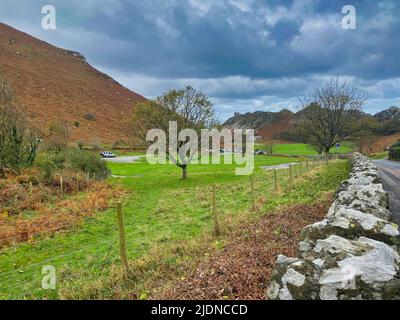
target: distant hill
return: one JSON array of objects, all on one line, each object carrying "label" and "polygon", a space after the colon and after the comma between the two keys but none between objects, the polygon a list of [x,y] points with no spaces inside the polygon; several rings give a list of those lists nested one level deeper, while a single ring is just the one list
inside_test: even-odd
[{"label": "distant hill", "polygon": [[237,113],[231,118],[226,121],[222,126],[233,129],[256,129],[256,135],[262,136],[264,138],[271,138],[282,132],[287,131],[293,128],[295,121],[295,113],[289,110],[285,109],[278,112],[265,112],[259,111],[251,113],[247,113],[243,114]]},{"label": "distant hill", "polygon": [[109,144],[119,140],[127,140],[123,128],[123,122],[132,112],[135,104],[146,99],[142,96],[125,88],[110,77],[89,65],[84,56],[77,52],[61,49],[1,23],[0,24],[0,73],[12,87],[19,102],[27,108],[30,116],[40,128],[45,128],[53,121],[60,120],[67,123],[72,132],[72,141],[82,140],[90,143],[94,140]]},{"label": "distant hill", "polygon": [[382,125],[380,129],[379,130],[380,135],[386,136],[391,135],[395,135],[399,133],[400,133],[400,108],[398,107],[392,107],[388,109],[380,112],[374,115],[374,118],[379,121]]},{"label": "distant hill", "polygon": [[[280,140],[290,140],[295,141],[293,135],[289,133],[295,126],[297,119],[301,118],[302,111],[294,113],[289,110],[285,109],[278,112],[268,112],[258,111],[251,113],[247,113],[243,114],[237,113],[223,124],[224,127],[232,129],[255,129],[257,135],[261,136],[265,140],[275,139]],[[382,126],[378,129],[378,133],[383,136],[392,135],[400,133],[400,108],[396,107],[392,107],[380,112],[373,116],[366,113],[360,113],[360,116],[372,117],[378,121]]]},{"label": "distant hill", "polygon": [[400,108],[398,107],[392,106],[394,107],[391,107],[374,115],[374,117],[378,120],[382,122],[400,119]]}]

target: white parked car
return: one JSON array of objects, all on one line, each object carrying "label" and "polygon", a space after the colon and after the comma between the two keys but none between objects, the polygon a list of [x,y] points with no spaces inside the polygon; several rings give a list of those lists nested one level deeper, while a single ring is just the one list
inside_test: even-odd
[{"label": "white parked car", "polygon": [[113,153],[108,151],[104,151],[99,154],[104,158],[114,158],[117,156]]}]

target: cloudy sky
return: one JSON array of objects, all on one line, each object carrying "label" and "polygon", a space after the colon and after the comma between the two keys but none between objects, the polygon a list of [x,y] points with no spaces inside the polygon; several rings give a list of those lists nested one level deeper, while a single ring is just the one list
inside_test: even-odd
[{"label": "cloudy sky", "polygon": [[[214,101],[221,119],[225,119],[235,112],[246,112],[258,110],[275,111],[285,108],[296,110],[300,97],[331,77],[344,77],[358,86],[369,96],[369,102],[365,110],[372,113],[400,103],[400,0],[228,0],[5,0],[1,0],[0,11],[0,21],[61,47],[81,52],[93,66],[109,74],[129,88],[147,97],[157,96],[167,89],[190,84],[205,91]],[[57,30],[43,30],[41,26],[42,7],[49,4],[55,6],[57,14]],[[355,30],[342,29],[342,7],[349,4],[356,9],[357,25]]]}]

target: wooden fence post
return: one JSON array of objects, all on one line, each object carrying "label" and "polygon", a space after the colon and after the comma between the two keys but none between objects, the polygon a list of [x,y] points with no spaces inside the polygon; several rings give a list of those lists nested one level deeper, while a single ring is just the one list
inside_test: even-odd
[{"label": "wooden fence post", "polygon": [[291,189],[293,185],[293,178],[292,165],[289,165],[289,183]]},{"label": "wooden fence post", "polygon": [[302,161],[300,161],[299,164],[299,176],[303,175],[302,174]]},{"label": "wooden fence post", "polygon": [[33,191],[33,186],[32,182],[29,182],[29,193],[31,194]]},{"label": "wooden fence post", "polygon": [[220,236],[220,229],[218,221],[217,209],[216,198],[216,185],[213,185],[212,196],[212,209],[214,224],[214,232],[215,236]]},{"label": "wooden fence post", "polygon": [[64,177],[60,176],[60,187],[61,193],[62,195],[64,191],[63,188],[63,178]]},{"label": "wooden fence post", "polygon": [[126,247],[126,240],[125,235],[124,220],[122,208],[122,205],[119,201],[117,204],[117,215],[118,221],[119,235],[120,253],[122,265],[122,269],[125,275],[127,274],[128,268],[128,261]]},{"label": "wooden fence post", "polygon": [[277,174],[277,170],[275,168],[274,173],[274,189],[277,194],[279,191],[279,187]]},{"label": "wooden fence post", "polygon": [[250,178],[251,190],[252,212],[253,210],[253,212],[257,211],[256,205],[255,194],[254,182],[254,178],[251,174]]},{"label": "wooden fence post", "polygon": [[309,162],[307,158],[306,165],[306,172],[309,172]]},{"label": "wooden fence post", "polygon": [[78,194],[79,190],[79,178],[77,173],[75,179],[76,177],[76,191]]}]

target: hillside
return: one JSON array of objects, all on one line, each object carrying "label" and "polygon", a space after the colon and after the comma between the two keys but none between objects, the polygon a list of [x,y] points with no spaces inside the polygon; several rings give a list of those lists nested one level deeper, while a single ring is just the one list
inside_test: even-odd
[{"label": "hillside", "polygon": [[[258,111],[251,113],[247,113],[243,114],[237,113],[223,124],[224,127],[232,129],[240,129],[251,128],[256,130],[256,134],[266,140],[273,139],[283,140],[288,139],[291,135],[287,133],[294,129],[297,120],[301,117],[302,111],[295,113],[285,109],[278,112],[268,112]],[[396,107],[391,107],[372,116],[372,115],[362,112],[359,116],[366,117],[371,117],[375,119],[379,125],[376,134],[384,137],[389,136],[381,143],[387,143],[400,133],[400,108]]]},{"label": "hillside", "polygon": [[71,141],[81,140],[91,144],[94,140],[109,144],[119,140],[127,140],[123,129],[123,121],[132,111],[135,104],[145,99],[144,97],[127,89],[108,76],[89,65],[84,56],[76,52],[61,49],[23,33],[4,24],[0,23],[0,73],[9,83],[12,87],[20,104],[26,107],[30,116],[39,127],[46,128],[52,122],[57,120],[66,121],[71,129],[72,134]]},{"label": "hillside", "polygon": [[295,113],[285,109],[279,112],[265,112],[259,111],[252,113],[244,113],[246,114],[235,113],[235,115],[224,123],[224,127],[235,129],[240,129],[251,128],[256,130],[256,135],[262,136],[262,137],[267,139],[272,138],[277,134],[287,131],[293,128],[295,120]]},{"label": "hillside", "polygon": [[400,118],[400,108],[394,106],[387,109],[378,113],[373,116],[377,119],[377,120],[382,122],[395,120],[399,120]]}]

